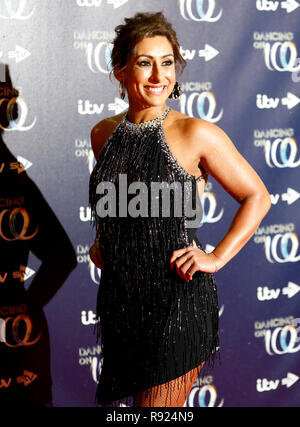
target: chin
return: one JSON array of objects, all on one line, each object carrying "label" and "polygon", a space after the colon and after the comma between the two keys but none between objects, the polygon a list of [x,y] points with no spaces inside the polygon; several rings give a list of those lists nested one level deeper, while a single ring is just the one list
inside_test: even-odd
[{"label": "chin", "polygon": [[145,99],[145,102],[151,105],[156,106],[163,105],[167,101],[168,97],[164,97],[166,96],[162,97],[150,98]]}]

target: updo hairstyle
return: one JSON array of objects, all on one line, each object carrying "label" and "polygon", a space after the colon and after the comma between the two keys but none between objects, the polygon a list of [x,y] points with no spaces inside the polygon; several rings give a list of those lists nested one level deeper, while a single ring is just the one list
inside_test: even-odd
[{"label": "updo hairstyle", "polygon": [[178,42],[176,33],[170,23],[166,19],[162,12],[158,12],[156,13],[137,13],[131,18],[124,18],[125,24],[118,25],[115,29],[116,35],[113,43],[113,47],[111,55],[111,59],[112,73],[115,68],[121,71],[125,70],[128,62],[131,55],[135,53],[135,49],[138,42],[148,37],[161,36],[165,36],[172,44],[176,70],[181,75],[186,63],[180,52],[180,47]]}]

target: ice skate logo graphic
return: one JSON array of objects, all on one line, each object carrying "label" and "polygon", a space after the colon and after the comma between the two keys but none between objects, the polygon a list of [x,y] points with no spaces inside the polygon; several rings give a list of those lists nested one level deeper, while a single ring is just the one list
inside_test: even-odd
[{"label": "ice skate logo graphic", "polygon": [[283,139],[279,138],[275,139],[272,144],[270,140],[266,140],[264,145],[265,151],[265,156],[266,162],[269,167],[273,168],[274,166],[278,168],[294,168],[300,166],[300,159],[296,160],[297,154],[297,144],[294,138],[287,137]]},{"label": "ice skate logo graphic", "polygon": [[200,93],[198,92],[194,92],[189,95],[183,93],[179,99],[181,112],[191,117],[195,117],[194,112],[195,107],[196,109],[196,114],[198,117],[213,123],[218,122],[222,118],[223,114],[223,108],[218,116],[214,117],[216,109],[216,101],[213,93],[211,92],[205,91]]},{"label": "ice skate logo graphic", "polygon": [[277,42],[272,45],[267,42],[264,45],[264,53],[265,63],[268,69],[272,71],[277,70],[275,71],[283,72],[287,71],[290,72],[298,72],[300,69],[300,64],[296,65],[297,63],[297,49],[295,43],[288,41],[283,42]]},{"label": "ice skate logo graphic", "polygon": [[223,398],[219,404],[215,403],[217,402],[217,392],[215,386],[212,384],[201,387],[199,390],[199,387],[193,387],[184,406],[195,407],[193,406],[204,407],[222,407],[224,404],[224,400]]},{"label": "ice skate logo graphic", "polygon": [[11,0],[5,0],[4,2],[6,7],[7,13],[10,16],[5,16],[1,14],[0,13],[0,18],[9,19],[15,19],[24,20],[30,18],[34,12],[35,7],[31,12],[31,13],[27,15],[23,15],[23,13],[26,7],[26,4],[27,0],[19,0],[19,5],[16,10],[15,8],[14,8],[12,3],[16,3]]},{"label": "ice skate logo graphic", "polygon": [[179,0],[180,8],[180,12],[183,18],[187,20],[191,19],[198,22],[202,21],[209,22],[214,22],[218,21],[221,17],[223,11],[221,10],[217,16],[213,17],[215,10],[216,4],[216,0],[208,0],[208,6],[206,12],[203,6],[204,0]]},{"label": "ice skate logo graphic", "polygon": [[[25,126],[26,121],[28,113],[28,108],[24,99],[15,97],[9,100],[6,98],[1,98],[0,103],[0,109],[3,103],[8,101],[6,109],[6,116],[9,123],[10,127],[5,127],[0,123],[0,128],[5,131],[29,131],[34,126],[36,122],[36,117],[33,121],[30,126]],[[14,104],[17,104],[19,118],[17,123],[13,118],[13,114],[12,113],[14,109]]]},{"label": "ice skate logo graphic", "polygon": [[14,318],[12,317],[8,317],[4,319],[0,318],[0,343],[2,343],[9,347],[27,346],[31,346],[35,344],[40,338],[41,334],[39,333],[37,337],[31,340],[32,330],[32,322],[31,318],[27,315],[19,315]]},{"label": "ice skate logo graphic", "polygon": [[100,42],[94,47],[93,43],[89,42],[87,45],[86,54],[87,52],[87,61],[89,69],[94,73],[97,73],[101,72],[106,74],[110,72],[112,68],[111,61],[111,55],[113,44],[106,42]]},{"label": "ice skate logo graphic", "polygon": [[286,233],[284,234],[278,234],[271,238],[271,236],[266,236],[264,241],[265,245],[265,252],[267,260],[271,263],[278,262],[278,263],[295,262],[300,261],[300,255],[297,255],[299,244],[298,238],[296,233]]},{"label": "ice skate logo graphic", "polygon": [[[30,240],[37,234],[38,230],[38,225],[35,231],[31,234],[27,235],[28,230],[30,222],[30,218],[28,212],[23,208],[16,208],[11,211],[11,213],[9,209],[4,209],[0,214],[0,237],[7,241],[26,240]],[[23,220],[22,223],[22,227],[16,227],[17,219],[21,216]]]},{"label": "ice skate logo graphic", "polygon": [[294,325],[287,325],[283,327],[278,327],[273,330],[274,331],[268,330],[265,331],[265,348],[267,353],[271,356],[275,354],[279,355],[289,353],[297,353],[300,349],[300,344],[296,345],[299,341],[297,334],[297,330]]}]

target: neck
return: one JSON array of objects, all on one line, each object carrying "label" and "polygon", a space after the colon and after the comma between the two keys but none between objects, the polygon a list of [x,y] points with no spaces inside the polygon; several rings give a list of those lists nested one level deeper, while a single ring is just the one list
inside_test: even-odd
[{"label": "neck", "polygon": [[127,116],[129,121],[133,123],[139,123],[152,120],[163,115],[167,108],[166,104],[164,103],[163,105],[147,107],[138,107],[130,105],[128,111]]}]

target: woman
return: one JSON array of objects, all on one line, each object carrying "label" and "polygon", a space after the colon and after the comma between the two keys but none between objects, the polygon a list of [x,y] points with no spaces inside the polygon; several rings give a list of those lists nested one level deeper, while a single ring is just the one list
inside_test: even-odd
[{"label": "woman", "polygon": [[[90,178],[90,204],[97,228],[95,243],[90,250],[91,259],[102,271],[97,302],[102,347],[104,360],[97,389],[97,403],[106,404],[130,396],[134,396],[134,406],[183,406],[192,386],[202,367],[214,359],[219,350],[218,327],[218,303],[214,274],[230,261],[248,241],[271,206],[269,194],[260,178],[238,151],[227,135],[216,125],[201,119],[189,117],[165,106],[168,98],[177,98],[180,94],[180,87],[176,79],[185,64],[180,52],[176,34],[162,13],[148,14],[138,13],[117,28],[112,53],[113,72],[120,85],[120,97],[128,96],[129,108],[127,112],[103,120],[92,129],[91,142],[97,163]],[[148,190],[153,183],[180,184],[182,200],[198,200],[196,210],[199,214],[199,199],[204,190],[208,174],[212,175],[220,184],[240,205],[227,233],[211,253],[205,253],[195,233],[198,226],[191,227],[186,214],[153,215],[143,210],[145,200],[149,201],[149,194],[141,192],[135,198],[126,193],[128,210],[139,205],[140,215],[125,215],[121,190],[121,178],[127,177],[126,184],[146,183]],[[118,215],[112,205],[117,192],[111,191],[112,185],[119,190]],[[174,192],[170,202],[173,209],[177,200]],[[105,190],[100,186],[104,183],[109,183]]]}]

